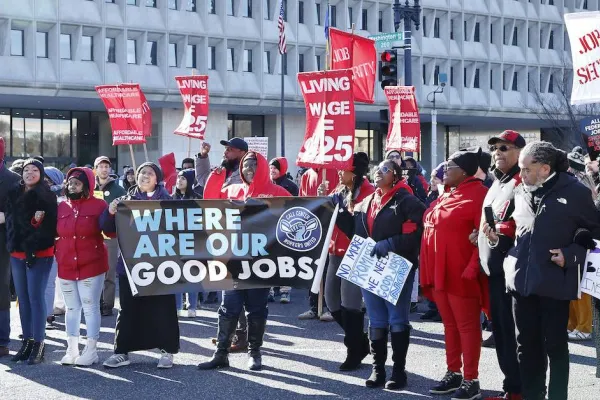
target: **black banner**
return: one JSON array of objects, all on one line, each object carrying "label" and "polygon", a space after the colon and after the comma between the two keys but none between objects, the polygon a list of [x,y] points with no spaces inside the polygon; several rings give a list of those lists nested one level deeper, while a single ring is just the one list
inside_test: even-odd
[{"label": "black banner", "polygon": [[126,201],[119,204],[116,220],[119,245],[125,264],[133,294],[141,296],[169,294],[181,292],[244,289],[277,286],[289,286],[299,288],[310,288],[326,238],[334,207],[328,198],[304,198],[269,198],[253,199],[246,202],[211,200]]}]

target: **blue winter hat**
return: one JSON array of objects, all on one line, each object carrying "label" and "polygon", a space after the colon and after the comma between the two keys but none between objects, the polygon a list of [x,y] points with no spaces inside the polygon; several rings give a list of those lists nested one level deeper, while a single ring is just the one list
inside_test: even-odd
[{"label": "blue winter hat", "polygon": [[47,177],[52,181],[54,185],[60,185],[62,184],[64,180],[64,176],[62,172],[56,168],[51,166],[44,167],[44,171]]}]

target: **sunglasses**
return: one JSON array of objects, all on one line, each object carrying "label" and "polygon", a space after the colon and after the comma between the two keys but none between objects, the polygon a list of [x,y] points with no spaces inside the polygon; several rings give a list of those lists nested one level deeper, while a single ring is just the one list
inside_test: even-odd
[{"label": "sunglasses", "polygon": [[447,171],[452,169],[461,168],[457,165],[452,166],[448,166],[447,163],[444,167],[444,171]]},{"label": "sunglasses", "polygon": [[491,153],[497,150],[504,153],[512,149],[514,149],[514,147],[509,146],[505,145],[497,146],[492,145],[489,149]]},{"label": "sunglasses", "polygon": [[375,172],[379,171],[383,174],[386,174],[392,171],[393,170],[386,166],[381,166],[383,167],[378,167]]}]

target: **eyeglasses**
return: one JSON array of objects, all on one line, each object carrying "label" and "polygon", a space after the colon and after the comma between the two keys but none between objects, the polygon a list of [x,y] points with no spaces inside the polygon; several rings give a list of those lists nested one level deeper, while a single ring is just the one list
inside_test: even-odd
[{"label": "eyeglasses", "polygon": [[386,174],[392,171],[393,170],[386,166],[381,166],[383,167],[378,167],[375,171],[375,172],[379,171],[383,174]]},{"label": "eyeglasses", "polygon": [[489,148],[490,152],[493,152],[497,150],[503,153],[515,148],[510,146],[504,145],[499,146],[491,145]]},{"label": "eyeglasses", "polygon": [[461,168],[457,165],[450,165],[450,166],[446,164],[445,166],[444,164],[444,171],[447,171],[452,169]]}]

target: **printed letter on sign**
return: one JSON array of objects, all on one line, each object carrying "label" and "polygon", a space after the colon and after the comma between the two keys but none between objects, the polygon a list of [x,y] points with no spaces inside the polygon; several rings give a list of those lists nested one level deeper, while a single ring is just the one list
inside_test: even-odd
[{"label": "printed letter on sign", "polygon": [[384,89],[389,105],[389,120],[388,134],[386,144],[386,151],[393,150],[412,152],[420,152],[420,118],[415,96],[415,88],[412,86],[389,86]]},{"label": "printed letter on sign", "polygon": [[208,75],[195,75],[193,76],[180,76],[175,78],[181,94],[184,103],[185,111],[183,119],[180,125],[174,132],[175,134],[204,140],[208,116],[209,101],[208,86]]},{"label": "printed letter on sign", "polygon": [[596,11],[594,12],[585,12],[565,14],[565,22],[568,32],[570,42],[574,75],[571,96],[571,104],[586,104],[600,102],[600,27],[598,23],[600,16],[600,12]]},{"label": "printed letter on sign", "polygon": [[298,78],[305,103],[306,111],[306,128],[304,141],[297,158],[297,165],[304,167],[320,168],[325,167],[338,170],[347,168],[351,166],[354,146],[355,122],[355,114],[353,97],[352,70],[347,69],[321,72],[299,73]]},{"label": "printed letter on sign", "polygon": [[142,99],[143,95],[138,84],[122,84],[120,85],[105,85],[96,87],[97,92],[104,104],[109,116],[113,135],[113,145],[134,144],[146,143],[144,127],[144,121]]},{"label": "printed letter on sign", "polygon": [[329,28],[332,56],[332,70],[351,68],[353,72],[354,98],[355,102],[360,102],[374,104],[374,91],[376,76],[377,54],[373,40],[332,28]]}]

